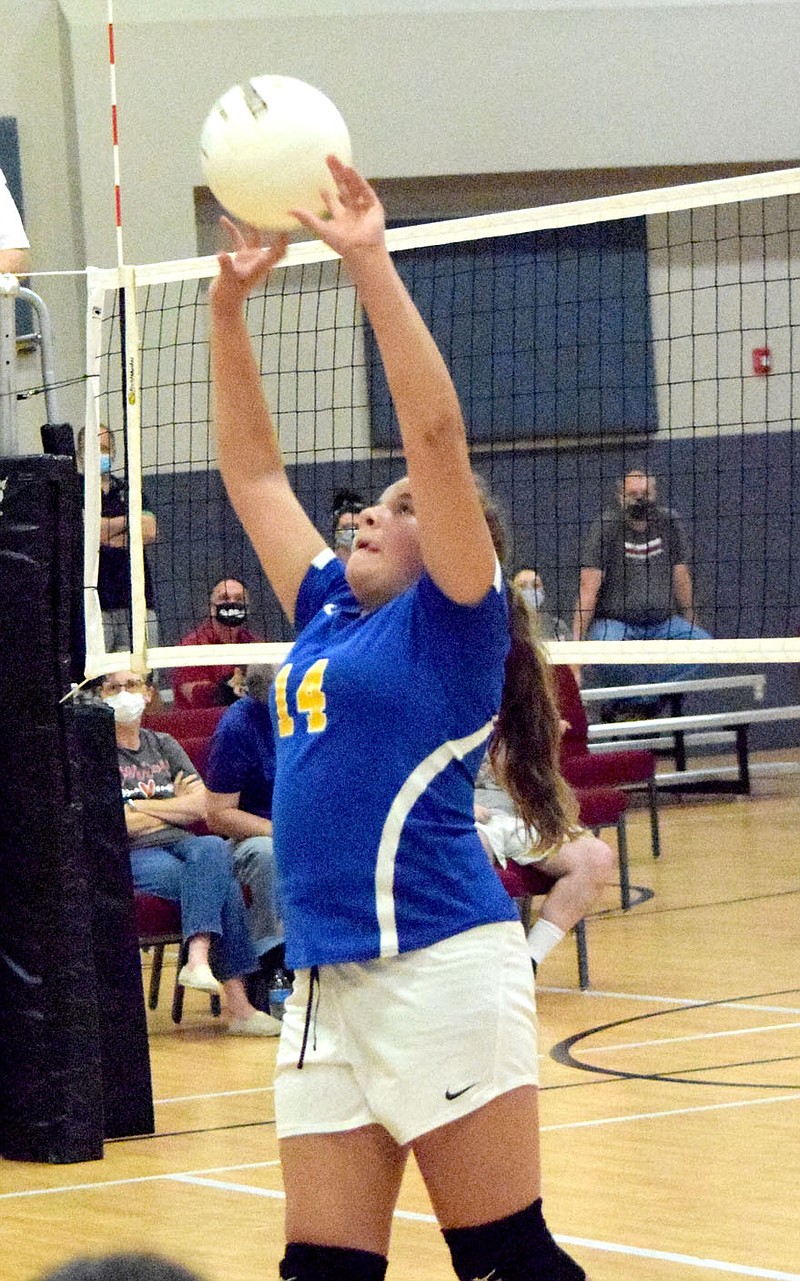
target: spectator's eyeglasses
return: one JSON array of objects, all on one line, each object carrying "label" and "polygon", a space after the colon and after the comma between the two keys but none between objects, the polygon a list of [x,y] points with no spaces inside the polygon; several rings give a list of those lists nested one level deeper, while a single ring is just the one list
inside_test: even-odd
[{"label": "spectator's eyeglasses", "polygon": [[123,684],[111,681],[104,681],[102,686],[103,692],[113,696],[125,690],[126,692],[133,693],[139,692],[145,687],[146,681],[140,678],[129,680]]}]

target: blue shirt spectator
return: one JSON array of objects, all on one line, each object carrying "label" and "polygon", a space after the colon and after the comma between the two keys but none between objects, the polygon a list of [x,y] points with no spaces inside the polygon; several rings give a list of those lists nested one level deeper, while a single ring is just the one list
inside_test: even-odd
[{"label": "blue shirt spectator", "polygon": [[207,824],[215,833],[229,838],[233,844],[234,871],[241,884],[249,889],[249,932],[262,958],[283,943],[283,931],[277,899],[272,833],[272,803],[275,767],[275,751],[272,727],[266,699],[272,679],[272,669],[250,666],[247,675],[247,693],[228,708],[221,717],[212,740],[205,780],[207,791]]}]

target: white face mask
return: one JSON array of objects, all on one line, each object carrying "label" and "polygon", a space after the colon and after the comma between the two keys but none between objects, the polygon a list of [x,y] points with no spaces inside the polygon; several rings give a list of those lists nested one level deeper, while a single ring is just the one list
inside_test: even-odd
[{"label": "white face mask", "polygon": [[520,592],[527,605],[534,610],[541,610],[544,602],[544,592],[542,588],[535,587],[533,588],[525,588]]},{"label": "white face mask", "polygon": [[343,528],[336,531],[334,538],[334,549],[352,551],[355,539],[358,530],[354,527],[352,528]]},{"label": "white face mask", "polygon": [[143,693],[134,693],[122,689],[118,694],[105,699],[106,704],[110,706],[113,710],[116,723],[122,725],[129,725],[140,719],[146,706],[146,699]]}]

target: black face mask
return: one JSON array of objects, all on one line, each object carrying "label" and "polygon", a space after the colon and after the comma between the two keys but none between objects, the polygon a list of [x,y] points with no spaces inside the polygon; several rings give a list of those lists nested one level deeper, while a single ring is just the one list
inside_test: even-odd
[{"label": "black face mask", "polygon": [[644,520],[649,518],[655,511],[655,503],[646,498],[639,498],[625,504],[625,513],[628,518],[635,520]]},{"label": "black face mask", "polygon": [[223,602],[215,607],[216,618],[218,622],[227,627],[237,627],[242,625],[245,621],[247,617],[247,609],[244,604],[236,602]]}]

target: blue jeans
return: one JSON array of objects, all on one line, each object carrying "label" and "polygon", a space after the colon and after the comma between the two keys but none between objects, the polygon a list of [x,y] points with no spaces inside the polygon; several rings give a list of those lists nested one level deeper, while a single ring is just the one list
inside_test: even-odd
[{"label": "blue jeans", "polygon": [[241,884],[250,888],[251,904],[247,912],[250,935],[258,953],[261,957],[284,941],[284,934],[277,898],[273,842],[271,836],[252,836],[237,842],[233,848],[233,862],[235,874]]},{"label": "blue jeans", "polygon": [[[646,625],[637,625],[614,619],[596,618],[589,627],[586,639],[615,641],[628,640],[710,639],[710,633],[678,616],[674,616],[662,622]],[[631,664],[627,665],[593,665],[593,683],[602,686],[616,686],[698,678],[702,672],[701,666],[692,664],[650,665]]]},{"label": "blue jeans", "polygon": [[217,977],[222,981],[252,973],[259,968],[258,957],[250,937],[240,885],[234,877],[230,850],[227,842],[220,837],[187,835],[185,839],[163,847],[156,846],[133,849],[130,855],[135,889],[180,903],[183,938],[189,939],[198,934],[212,935],[214,968]]}]

